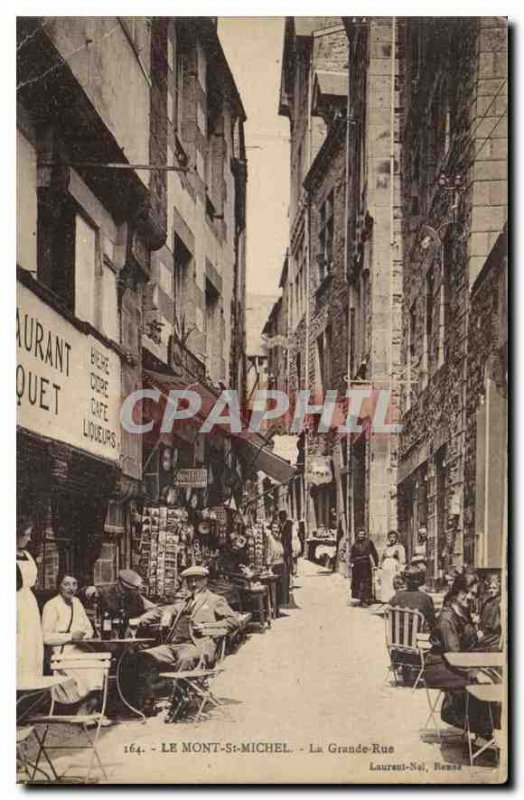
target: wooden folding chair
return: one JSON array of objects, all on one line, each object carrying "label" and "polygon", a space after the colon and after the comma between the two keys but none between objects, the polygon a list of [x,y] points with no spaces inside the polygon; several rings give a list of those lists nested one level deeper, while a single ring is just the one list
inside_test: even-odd
[{"label": "wooden folding chair", "polygon": [[[96,669],[102,672],[103,678],[101,710],[88,714],[61,714],[55,713],[57,702],[63,705],[62,699],[56,700],[54,690],[51,694],[52,700],[49,714],[35,716],[28,720],[31,725],[35,726],[34,731],[39,747],[31,780],[33,783],[36,771],[40,771],[39,764],[43,756],[47,761],[54,781],[60,782],[62,779],[57,773],[49,754],[50,750],[91,750],[91,756],[88,764],[84,782],[88,783],[96,761],[99,769],[107,781],[107,775],[97,750],[97,743],[105,713],[107,698],[109,669],[111,664],[111,653],[104,652],[94,653],[65,653],[52,654],[50,665],[54,674],[64,674],[72,670],[77,671],[91,669]],[[53,725],[71,725],[81,730],[88,744],[66,744],[62,743],[53,745],[47,743],[48,734]],[[66,781],[76,776],[62,776]],[[40,725],[44,726],[43,733],[38,730]],[[90,724],[94,724],[94,728],[90,734]]]},{"label": "wooden folding chair", "polygon": [[166,721],[173,722],[179,718],[183,710],[195,699],[199,704],[194,720],[198,722],[206,705],[211,704],[215,708],[220,709],[223,704],[213,692],[213,685],[218,675],[225,671],[220,665],[224,659],[228,629],[212,623],[200,627],[203,636],[210,636],[217,641],[215,664],[211,667],[206,667],[204,654],[194,670],[160,673],[160,677],[173,681],[171,705]]},{"label": "wooden folding chair", "polygon": [[419,670],[412,691],[416,689],[420,681],[424,682],[424,654],[418,642],[418,638],[423,630],[425,622],[423,614],[419,610],[389,606],[385,615],[386,645],[390,659],[390,663],[385,678],[392,672],[394,676],[395,685],[397,685],[396,669],[403,666]]}]

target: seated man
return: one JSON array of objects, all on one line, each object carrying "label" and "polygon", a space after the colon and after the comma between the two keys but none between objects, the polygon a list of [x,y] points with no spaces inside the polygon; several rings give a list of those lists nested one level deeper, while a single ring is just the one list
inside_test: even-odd
[{"label": "seated man", "polygon": [[100,613],[107,611],[113,616],[118,613],[123,613],[126,619],[138,618],[147,611],[155,608],[155,604],[142,595],[143,583],[141,576],[132,569],[123,569],[119,571],[116,583],[102,586],[91,586],[84,589],[85,598],[89,600],[98,599]]},{"label": "seated man", "polygon": [[133,683],[133,692],[136,705],[147,715],[155,714],[154,703],[155,697],[165,686],[165,682],[159,679],[159,673],[163,671],[182,671],[194,669],[203,658],[207,666],[212,664],[216,655],[216,643],[212,637],[200,635],[199,626],[221,621],[228,630],[234,630],[238,625],[239,617],[230,607],[224,598],[207,589],[208,570],[204,567],[194,566],[185,570],[182,575],[186,582],[189,593],[187,597],[161,609],[155,609],[142,616],[141,624],[147,625],[158,619],[167,633],[163,644],[137,653],[134,658],[136,671]]}]

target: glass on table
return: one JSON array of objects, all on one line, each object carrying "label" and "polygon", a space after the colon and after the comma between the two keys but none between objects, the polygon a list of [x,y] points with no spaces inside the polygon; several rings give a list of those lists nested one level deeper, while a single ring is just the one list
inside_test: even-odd
[{"label": "glass on table", "polygon": [[140,622],[140,618],[138,617],[134,617],[136,618],[130,618],[128,622],[128,625],[131,638],[136,638],[137,629],[138,629]]}]

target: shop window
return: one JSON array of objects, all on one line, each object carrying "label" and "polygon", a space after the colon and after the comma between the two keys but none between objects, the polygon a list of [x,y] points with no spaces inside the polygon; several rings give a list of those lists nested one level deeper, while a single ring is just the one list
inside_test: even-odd
[{"label": "shop window", "polygon": [[319,233],[319,253],[318,260],[319,280],[321,283],[331,271],[333,266],[333,250],[334,228],[334,194],[333,189],[328,195],[325,201],[320,208]]}]

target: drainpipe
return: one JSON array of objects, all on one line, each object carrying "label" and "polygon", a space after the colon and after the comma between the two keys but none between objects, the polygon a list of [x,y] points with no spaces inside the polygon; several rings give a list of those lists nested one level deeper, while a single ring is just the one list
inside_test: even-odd
[{"label": "drainpipe", "polygon": [[[393,281],[395,240],[394,217],[395,189],[395,137],[394,133],[395,121],[395,95],[396,19],[393,15],[392,20],[391,47],[391,90],[390,101],[391,105],[390,112],[390,275],[389,288],[390,302],[389,325],[389,352],[388,365],[389,389],[392,393],[393,385],[393,295],[394,286]],[[392,527],[396,529],[396,520],[391,520],[391,488],[389,488],[388,509],[388,530]],[[391,433],[388,438],[388,469],[389,473],[393,478],[392,465]]]},{"label": "drainpipe", "polygon": [[[353,302],[351,285],[349,277],[350,257],[349,225],[350,209],[350,170],[351,166],[350,145],[351,74],[351,54],[352,48],[351,41],[348,36],[348,74],[346,120],[346,149],[345,180],[345,267],[348,284],[347,301],[347,371],[346,381],[348,391],[351,385],[351,364],[352,318],[351,311]],[[353,516],[352,481],[353,477],[351,463],[351,441],[350,434],[346,434],[346,495],[345,516],[346,538],[346,567],[348,577],[350,570],[350,549],[354,536],[352,520]]]},{"label": "drainpipe", "polygon": [[[311,265],[311,205],[309,195],[306,202],[305,227],[305,232],[308,250],[306,264],[307,303],[305,325],[305,373],[304,388],[309,391],[310,335],[310,287]],[[312,94],[314,51],[314,44],[312,44],[308,74],[307,136],[307,171],[308,173],[312,162]],[[309,446],[308,429],[306,425],[304,445],[304,486],[306,539],[310,537],[310,495],[308,478]]]}]

